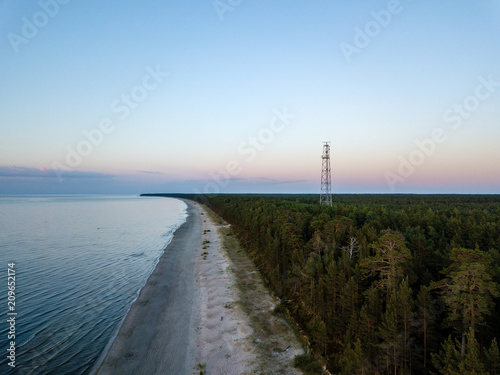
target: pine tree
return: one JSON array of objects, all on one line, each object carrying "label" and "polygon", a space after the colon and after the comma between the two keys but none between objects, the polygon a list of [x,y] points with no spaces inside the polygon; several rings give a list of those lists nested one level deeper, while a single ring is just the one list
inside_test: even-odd
[{"label": "pine tree", "polygon": [[462,355],[461,344],[457,339],[453,340],[450,335],[442,346],[443,350],[437,354],[432,354],[433,363],[438,371],[444,375],[460,375],[464,374],[471,375],[490,375],[490,373],[485,370],[485,365],[482,358],[479,345],[474,335],[472,328],[471,327],[466,335],[466,342],[465,351]]},{"label": "pine tree", "polygon": [[358,338],[355,343],[351,344],[349,343],[344,350],[340,363],[342,367],[342,373],[346,375],[364,375],[366,370],[364,352],[363,352],[361,340]]},{"label": "pine tree", "polygon": [[460,375],[458,372],[458,368],[460,361],[460,350],[456,348],[461,345],[457,341],[452,339],[451,334],[445,341],[442,345],[442,350],[437,354],[431,354],[433,364],[440,374],[445,375]]},{"label": "pine tree", "polygon": [[351,316],[355,314],[359,299],[359,285],[353,276],[351,277],[344,286],[343,301],[344,308],[342,309],[345,311]]},{"label": "pine tree", "polygon": [[486,354],[486,359],[487,367],[492,375],[500,375],[500,355],[496,337],[491,341],[491,345],[489,349]]},{"label": "pine tree", "polygon": [[390,373],[397,373],[400,363],[400,359],[401,349],[399,344],[401,335],[401,331],[398,322],[398,312],[396,295],[392,294],[391,296],[385,312],[382,317],[382,320],[378,330],[378,335],[381,341],[379,345],[381,350],[381,354],[378,366],[386,369]]},{"label": "pine tree", "polygon": [[309,326],[310,336],[313,342],[313,345],[319,349],[322,355],[326,354],[328,336],[327,335],[326,325],[323,321],[320,316],[316,315],[312,322],[311,322]]},{"label": "pine tree", "polygon": [[474,336],[473,328],[470,328],[466,338],[467,342],[466,349],[466,353],[459,365],[459,369],[461,374],[479,375],[489,375],[489,372],[485,372],[485,366],[482,359],[479,345],[477,341]]},{"label": "pine tree", "polygon": [[484,320],[485,315],[490,314],[494,305],[492,297],[497,297],[499,294],[499,289],[497,283],[493,281],[493,271],[491,267],[492,260],[491,256],[478,249],[473,250],[467,249],[453,249],[450,258],[452,264],[441,272],[448,277],[438,283],[434,283],[434,287],[442,288],[444,300],[450,311],[448,319],[450,323],[457,323],[462,333],[462,346],[461,353],[464,354],[465,346],[465,337],[470,329],[470,334],[474,337],[476,325]]},{"label": "pine tree", "polygon": [[379,319],[378,316],[374,316],[373,312],[368,303],[365,303],[360,311],[359,324],[359,337],[362,338],[364,343],[367,350],[367,357],[372,358],[376,355],[377,347],[376,348],[377,341],[377,328]]},{"label": "pine tree", "polygon": [[374,256],[363,259],[362,266],[368,276],[378,276],[379,281],[375,281],[375,287],[385,290],[388,302],[391,294],[395,291],[398,284],[405,274],[408,268],[410,262],[411,256],[410,252],[406,246],[404,238],[394,233],[389,233],[384,235],[372,246],[375,251]]},{"label": "pine tree", "polygon": [[408,279],[404,278],[399,287],[397,293],[397,305],[400,324],[403,328],[402,329],[404,342],[402,348],[403,366],[405,373],[409,370],[411,357],[410,343],[411,335],[411,327],[413,322],[412,311],[414,303],[412,296],[412,291],[408,283]]},{"label": "pine tree", "polygon": [[418,312],[420,325],[423,338],[423,366],[425,370],[427,367],[427,363],[429,335],[429,324],[433,321],[433,317],[430,310],[431,303],[432,303],[430,294],[429,293],[429,288],[425,286],[422,286],[419,293],[417,297]]}]

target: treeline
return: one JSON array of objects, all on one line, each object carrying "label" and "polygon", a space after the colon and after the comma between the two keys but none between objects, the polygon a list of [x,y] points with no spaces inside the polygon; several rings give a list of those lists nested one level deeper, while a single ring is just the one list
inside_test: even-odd
[{"label": "treeline", "polygon": [[500,330],[500,196],[414,196],[348,195],[334,196],[334,207],[320,206],[318,196],[288,195],[277,196],[233,195],[200,196],[183,196],[202,200],[231,224],[239,239],[276,293],[284,302],[310,339],[314,351],[326,359],[330,372],[342,374],[500,374],[500,355],[497,340]]}]

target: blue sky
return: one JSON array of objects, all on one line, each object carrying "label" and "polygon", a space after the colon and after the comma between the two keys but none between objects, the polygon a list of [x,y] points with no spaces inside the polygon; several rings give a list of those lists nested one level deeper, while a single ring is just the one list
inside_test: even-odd
[{"label": "blue sky", "polygon": [[[173,1],[116,2],[44,0],[22,1],[0,1],[0,193],[75,193],[208,192],[319,192],[322,141],[331,141],[333,188],[334,192],[500,193],[500,126],[500,3],[496,1],[345,1],[268,1],[228,0],[195,2]],[[439,129],[445,135],[426,143]]]}]

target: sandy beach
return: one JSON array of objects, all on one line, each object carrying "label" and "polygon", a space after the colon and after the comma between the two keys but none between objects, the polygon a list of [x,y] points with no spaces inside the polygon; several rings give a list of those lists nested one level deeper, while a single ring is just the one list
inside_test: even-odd
[{"label": "sandy beach", "polygon": [[200,369],[206,374],[301,374],[291,366],[294,356],[303,353],[302,346],[290,325],[282,315],[272,313],[277,304],[276,300],[265,287],[260,275],[237,242],[229,226],[205,207],[190,201],[185,201],[188,206],[188,219],[176,232],[173,239],[160,259],[155,269],[125,318],[116,337],[97,370],[97,374],[200,374]]},{"label": "sandy beach", "polygon": [[98,369],[97,374],[190,374],[190,360],[187,356],[194,316],[195,302],[198,298],[197,289],[195,284],[194,267],[195,257],[201,242],[201,218],[195,206],[188,202],[188,219],[176,231],[171,242],[165,250],[156,267],[132,305],[118,332],[105,358]]}]

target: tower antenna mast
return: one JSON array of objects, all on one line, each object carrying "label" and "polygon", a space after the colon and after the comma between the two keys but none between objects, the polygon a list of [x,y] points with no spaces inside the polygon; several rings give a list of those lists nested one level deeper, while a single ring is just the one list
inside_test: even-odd
[{"label": "tower antenna mast", "polygon": [[327,205],[332,206],[331,183],[331,178],[330,155],[330,147],[329,142],[324,142],[323,148],[322,163],[321,185],[320,200],[320,204],[324,204]]}]

